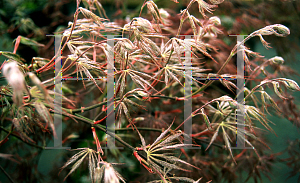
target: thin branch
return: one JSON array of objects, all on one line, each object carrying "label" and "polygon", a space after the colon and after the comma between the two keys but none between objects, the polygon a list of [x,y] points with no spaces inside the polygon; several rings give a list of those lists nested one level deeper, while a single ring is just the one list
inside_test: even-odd
[{"label": "thin branch", "polygon": [[19,139],[25,143],[33,147],[35,147],[41,149],[45,149],[45,147],[37,145],[38,144],[34,144],[23,140],[22,138],[15,134],[10,132],[4,128],[1,126],[0,125],[0,129],[4,131],[9,134],[9,133],[12,133],[9,135],[11,135]]},{"label": "thin branch", "polygon": [[0,164],[0,168],[10,181],[10,182],[15,183],[12,179]]},{"label": "thin branch", "polygon": [[[91,106],[78,109],[67,109],[63,108],[63,110],[67,111],[67,112],[72,114],[79,113],[80,113],[94,109],[98,107],[100,107],[107,104],[107,101],[106,101],[93,105],[91,105]],[[177,97],[173,97],[160,95],[153,95],[148,98],[153,98],[157,97],[167,99],[178,100],[178,98]],[[129,96],[126,98],[134,98],[134,96]],[[115,101],[120,100],[120,98],[116,98]]]}]

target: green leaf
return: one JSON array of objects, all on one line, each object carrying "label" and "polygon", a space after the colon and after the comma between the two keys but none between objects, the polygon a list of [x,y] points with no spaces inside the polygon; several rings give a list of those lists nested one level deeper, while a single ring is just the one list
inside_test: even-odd
[{"label": "green leaf", "polygon": [[[44,46],[46,45],[37,42],[28,38],[21,36],[20,35],[21,39],[20,37],[20,43],[25,44],[23,45],[34,46]],[[15,39],[13,42],[14,42],[17,40]]]},{"label": "green leaf", "polygon": [[0,51],[0,55],[2,55],[9,59],[11,59],[18,62],[22,64],[27,61],[25,61],[25,60],[18,55],[11,52],[5,51]]}]

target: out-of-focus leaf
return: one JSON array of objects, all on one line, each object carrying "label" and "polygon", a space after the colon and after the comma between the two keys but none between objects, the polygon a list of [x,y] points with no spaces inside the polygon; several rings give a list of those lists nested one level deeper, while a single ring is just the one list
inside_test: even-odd
[{"label": "out-of-focus leaf", "polygon": [[[20,38],[20,43],[25,44],[23,45],[34,46],[44,46],[46,45],[37,42],[31,39],[21,36],[19,36]],[[14,43],[16,40],[15,38]]]},{"label": "out-of-focus leaf", "polygon": [[43,120],[49,124],[52,129],[54,137],[56,138],[57,137],[55,129],[55,127],[52,116],[50,115],[49,111],[42,102],[43,101],[37,100],[34,102],[34,106],[39,114],[43,119]]},{"label": "out-of-focus leaf", "polygon": [[4,56],[9,59],[19,62],[21,64],[25,63],[26,61],[18,55],[7,51],[0,51],[0,56],[2,54]]}]

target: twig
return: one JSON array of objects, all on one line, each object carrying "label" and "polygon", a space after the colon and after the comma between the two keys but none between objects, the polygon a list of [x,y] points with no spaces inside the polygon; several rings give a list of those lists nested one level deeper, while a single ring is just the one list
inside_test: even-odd
[{"label": "twig", "polygon": [[27,144],[34,147],[41,149],[45,149],[45,147],[34,144],[23,140],[22,138],[15,134],[10,132],[1,126],[0,125],[0,129],[6,132],[7,133],[12,133],[10,135],[14,136],[22,141]]},{"label": "twig", "polygon": [[[72,114],[79,113],[80,113],[94,109],[98,107],[100,107],[107,104],[107,101],[103,101],[105,102],[97,103],[99,104],[92,105],[88,107],[76,109],[67,109],[63,108],[63,110],[67,111],[67,112]],[[159,95],[154,95],[150,96],[150,98],[154,98],[156,97],[175,100],[179,99],[175,97],[174,97]],[[134,96],[129,96],[126,98],[134,98]],[[120,98],[116,98],[115,101],[120,100]]]},{"label": "twig", "polygon": [[10,182],[14,183],[14,181],[12,179],[0,164],[0,168],[10,181]]}]

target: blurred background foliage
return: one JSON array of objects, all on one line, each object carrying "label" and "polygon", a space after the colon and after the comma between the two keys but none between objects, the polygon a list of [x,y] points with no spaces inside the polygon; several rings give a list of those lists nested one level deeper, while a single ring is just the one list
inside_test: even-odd
[{"label": "blurred background foliage", "polygon": [[[280,56],[284,58],[286,62],[284,62],[294,70],[287,70],[281,74],[287,76],[299,83],[300,57],[299,51],[300,25],[300,1],[294,0],[226,0],[212,13],[220,18],[222,23],[224,34],[222,38],[227,45],[232,47],[236,41],[234,37],[228,35],[247,35],[256,30],[271,24],[282,24],[286,26],[290,29],[291,33],[283,42],[280,38],[274,36],[266,37],[266,41],[271,43],[271,45],[274,49],[267,50],[259,43],[259,39],[252,39],[246,44],[254,51],[259,52],[267,58],[275,56]],[[31,62],[32,57],[40,56],[38,57],[52,58],[54,51],[53,37],[46,35],[52,35],[60,32],[68,26],[68,22],[73,20],[76,4],[74,0],[1,0],[0,5],[0,50],[5,51],[12,51],[14,45],[13,41],[20,35],[37,41],[45,45],[45,47],[31,47],[24,45],[20,45],[17,53],[26,60],[27,64]],[[276,126],[272,127],[278,136],[271,134],[267,134],[267,144],[270,144],[271,149],[268,153],[283,153],[276,157],[283,161],[275,163],[271,173],[272,182],[296,182],[300,173],[299,150],[300,146],[299,141],[299,130],[296,126],[300,127],[299,109],[300,95],[295,93],[292,103],[287,104],[296,108],[292,116],[287,116],[288,120],[273,115],[269,119],[276,122]],[[6,170],[13,178],[22,182],[51,182],[54,180],[62,180],[66,172],[57,176],[57,168],[61,167],[68,157],[63,150],[43,150],[43,154],[36,157],[38,151],[21,143],[15,139],[10,139],[15,141],[14,146],[0,146],[0,153],[13,151],[18,153],[17,162],[13,162],[9,160],[1,161],[2,167],[10,166]],[[110,20],[122,23],[122,20],[139,16],[139,11],[143,3],[143,0],[102,0],[101,3],[106,11],[107,15]],[[189,1],[183,0],[177,4],[168,0],[154,0],[158,7],[168,9],[172,14],[173,22],[178,21],[178,25],[173,25],[178,27],[180,18],[177,14],[180,10],[185,8]],[[126,156],[133,156],[130,154],[123,154],[120,161],[130,165],[129,168],[123,169],[120,165],[120,170],[126,179],[130,181],[130,177],[126,177],[126,173],[131,172],[131,177],[136,171],[136,175],[141,175],[137,168],[138,162],[133,162]],[[72,147],[80,147],[91,146],[92,136],[86,136],[84,129],[81,134],[75,134],[81,139],[88,139],[84,141],[73,140],[65,145]],[[82,167],[66,180],[69,182],[84,182],[88,180],[88,171]],[[3,171],[0,171],[0,182],[8,182],[8,181]],[[201,17],[195,4],[192,14],[197,17]],[[93,93],[89,98],[85,99],[87,104],[92,101]],[[263,176],[263,182],[271,182],[268,178]],[[82,128],[81,124],[75,124],[74,128]],[[293,157],[298,156],[298,160],[293,161]],[[4,57],[0,57],[1,64],[4,60]],[[14,171],[20,171],[20,167],[23,173],[17,173]],[[291,175],[297,175],[288,179],[287,179]],[[146,17],[146,9],[143,13]],[[47,145],[51,148],[51,143]],[[1,84],[5,81],[1,80]]]}]

